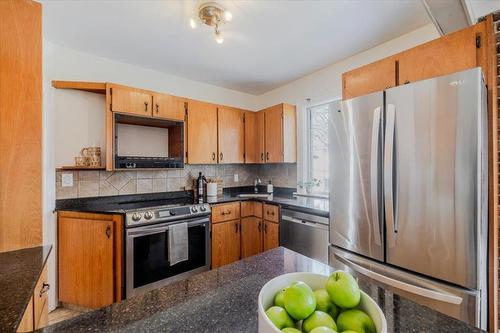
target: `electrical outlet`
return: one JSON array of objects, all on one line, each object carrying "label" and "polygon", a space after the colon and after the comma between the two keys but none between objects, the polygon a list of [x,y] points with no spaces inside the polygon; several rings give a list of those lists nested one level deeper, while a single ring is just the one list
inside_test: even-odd
[{"label": "electrical outlet", "polygon": [[239,182],[239,179],[238,174],[234,174],[234,182]]},{"label": "electrical outlet", "polygon": [[62,187],[72,187],[73,185],[73,173],[64,173],[61,175],[62,181]]}]

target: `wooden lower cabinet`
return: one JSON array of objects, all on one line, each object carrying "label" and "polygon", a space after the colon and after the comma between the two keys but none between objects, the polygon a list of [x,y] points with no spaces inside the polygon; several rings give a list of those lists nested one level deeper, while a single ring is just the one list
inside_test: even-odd
[{"label": "wooden lower cabinet", "polygon": [[72,212],[58,212],[58,247],[59,269],[59,301],[87,308],[99,308],[120,301],[122,297],[122,271],[121,267],[122,257],[122,215],[96,214]]},{"label": "wooden lower cabinet", "polygon": [[212,249],[211,253],[212,261],[212,269],[231,263],[240,259],[240,219],[231,221],[212,224]]},{"label": "wooden lower cabinet", "polygon": [[279,246],[279,224],[274,222],[268,221],[264,221],[263,247],[263,251],[266,251],[275,248]]},{"label": "wooden lower cabinet", "polygon": [[241,220],[241,258],[244,258],[255,255],[262,252],[262,219],[254,216],[244,217]]},{"label": "wooden lower cabinet", "polygon": [[19,325],[17,331],[20,332],[30,332],[44,327],[48,325],[48,293],[50,286],[48,282],[47,266],[45,266],[36,284],[31,298]]}]

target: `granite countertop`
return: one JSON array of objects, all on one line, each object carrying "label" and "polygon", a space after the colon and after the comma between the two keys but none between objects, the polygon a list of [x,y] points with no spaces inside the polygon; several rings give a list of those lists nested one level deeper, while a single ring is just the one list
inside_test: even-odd
[{"label": "granite countertop", "polygon": [[47,246],[41,246],[0,253],[0,289],[2,292],[0,295],[0,332],[16,332],[18,326],[32,295],[43,268],[51,251],[52,245]]},{"label": "granite countertop", "polygon": [[[334,270],[330,267],[285,248],[280,247],[217,269],[205,272],[184,280],[178,281],[147,293],[98,310],[86,313],[79,316],[42,329],[42,332],[208,332],[257,332],[258,323],[257,304],[258,293],[263,285],[272,278],[285,273],[301,271],[305,271],[328,274]],[[456,333],[467,332],[484,332],[462,322],[415,303],[373,284],[371,280],[359,277],[360,287],[371,296],[381,307],[387,319],[389,332],[452,332]]]},{"label": "granite countertop", "polygon": [[[63,210],[101,213],[122,214],[128,209],[137,209],[142,207],[151,207],[164,205],[166,200],[175,200],[172,198],[181,197],[176,199],[179,204],[188,204],[193,203],[192,191],[181,192],[169,192],[149,194],[87,198],[69,199],[56,200],[56,210]],[[204,198],[204,202],[214,204],[228,202],[249,200],[266,202],[280,205],[284,208],[292,209],[307,213],[328,217],[329,215],[329,200],[325,199],[305,197],[296,197],[292,195],[294,189],[276,188],[275,194],[265,197],[238,197],[238,194],[253,193],[253,186],[245,186],[247,187],[225,188],[222,196]]]}]

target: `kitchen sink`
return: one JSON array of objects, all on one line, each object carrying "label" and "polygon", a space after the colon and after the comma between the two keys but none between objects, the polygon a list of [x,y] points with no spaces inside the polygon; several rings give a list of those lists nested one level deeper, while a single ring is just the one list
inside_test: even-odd
[{"label": "kitchen sink", "polygon": [[270,194],[264,193],[245,193],[241,194],[238,194],[237,197],[248,198],[266,198],[270,196]]}]

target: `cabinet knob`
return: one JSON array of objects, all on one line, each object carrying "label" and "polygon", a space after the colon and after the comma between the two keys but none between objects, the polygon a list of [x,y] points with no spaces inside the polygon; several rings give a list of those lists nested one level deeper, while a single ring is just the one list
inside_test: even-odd
[{"label": "cabinet knob", "polygon": [[43,282],[42,287],[39,293],[39,297],[41,297],[50,290],[50,284],[49,284],[45,282]]}]

